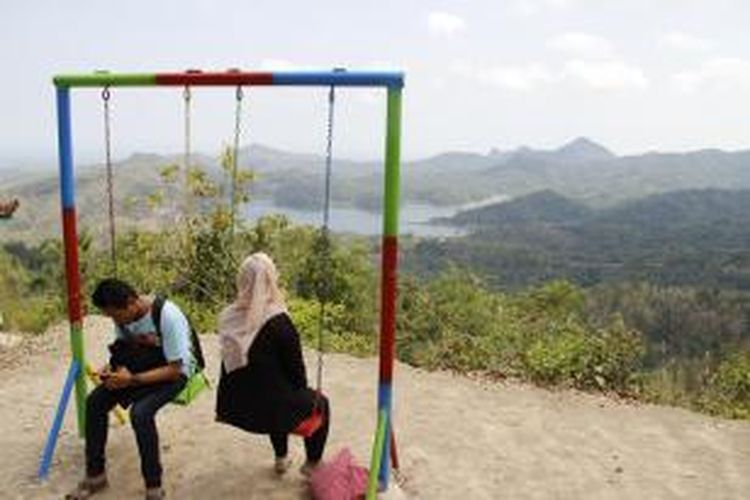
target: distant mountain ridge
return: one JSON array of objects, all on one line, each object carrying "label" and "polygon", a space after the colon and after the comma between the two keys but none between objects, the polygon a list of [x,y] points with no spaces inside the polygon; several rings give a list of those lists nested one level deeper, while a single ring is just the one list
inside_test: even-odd
[{"label": "distant mountain ridge", "polygon": [[580,137],[561,147],[556,150],[557,157],[562,160],[569,161],[604,161],[616,158],[616,155],[603,146],[584,137]]},{"label": "distant mountain ridge", "polygon": [[[624,201],[672,191],[696,189],[750,189],[750,151],[729,152],[709,149],[686,153],[650,153],[634,156],[618,156],[591,139],[580,137],[556,148],[548,149],[519,148],[503,151],[494,149],[485,154],[452,151],[422,159],[404,162],[401,166],[401,202],[455,206],[480,203],[495,199],[520,197],[534,192],[547,190],[592,207],[614,206]],[[321,206],[324,188],[324,157],[318,154],[294,153],[262,145],[253,144],[240,149],[239,165],[253,168],[257,177],[251,188],[251,198],[272,200],[277,206],[301,209],[317,209]],[[2,177],[0,196],[21,197],[22,207],[13,227],[23,226],[29,234],[36,234],[36,227],[56,229],[58,224],[59,196],[56,169],[43,172],[36,169],[29,173],[17,170],[18,174]],[[376,211],[381,211],[384,167],[382,161],[356,161],[334,156],[332,194],[335,204]],[[170,164],[182,165],[182,154],[162,155],[142,152],[115,163],[115,196],[122,215],[125,205],[153,193],[163,185],[159,177],[160,168]],[[104,167],[99,165],[76,165],[77,187],[80,217],[96,219],[105,205],[103,199]],[[223,179],[218,156],[193,152],[192,163],[204,166],[214,179]],[[7,231],[8,223],[0,231]]]},{"label": "distant mountain ridge", "polygon": [[539,150],[526,147],[521,147],[515,150],[507,152],[504,156],[504,163],[525,162],[567,163],[607,161],[615,159],[618,157],[603,146],[585,137],[579,137],[553,150]]}]

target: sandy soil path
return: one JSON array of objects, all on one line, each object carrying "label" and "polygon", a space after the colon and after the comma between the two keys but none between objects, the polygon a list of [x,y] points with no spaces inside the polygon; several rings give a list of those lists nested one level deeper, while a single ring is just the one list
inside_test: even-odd
[{"label": "sandy soil path", "polygon": [[[396,373],[396,426],[403,475],[398,496],[433,499],[750,499],[750,423],[716,419],[674,408],[619,403],[603,397],[567,391],[552,392],[516,384],[493,384],[444,373],[429,373],[399,364]],[[60,498],[83,473],[83,447],[76,435],[73,408],[68,412],[49,480],[41,485],[34,478],[42,445],[49,427],[68,364],[67,331],[63,325],[34,340],[0,352],[0,498]],[[281,480],[271,473],[272,453],[266,437],[250,435],[213,422],[213,394],[205,394],[188,409],[171,405],[159,414],[166,489],[171,499],[288,499],[307,498],[306,486],[295,468]],[[332,400],[333,420],[328,454],[348,445],[362,464],[368,463],[374,423],[377,373],[376,359],[362,360],[343,355],[326,355],[325,387]],[[111,489],[99,499],[141,498],[142,490],[137,452],[131,428],[112,425],[108,450]],[[87,353],[95,365],[103,361],[110,326],[105,318],[93,317],[86,320]],[[212,336],[203,340],[212,376],[217,372],[217,346]],[[298,465],[302,463],[302,444],[295,438],[292,449]],[[313,355],[309,352],[308,369],[314,369]]]}]

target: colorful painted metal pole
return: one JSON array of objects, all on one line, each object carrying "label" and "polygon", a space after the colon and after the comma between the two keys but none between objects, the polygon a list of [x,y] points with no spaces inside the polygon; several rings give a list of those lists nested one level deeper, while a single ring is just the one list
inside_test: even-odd
[{"label": "colorful painted metal pole", "polygon": [[[57,87],[57,94],[59,166],[60,174],[62,217],[67,291],[68,297],[68,313],[70,325],[70,339],[73,358],[80,366],[85,366],[84,346],[82,328],[82,312],[76,222],[75,197],[75,187],[72,144],[72,138],[69,89],[62,87]],[[85,434],[85,405],[87,394],[86,378],[83,370],[79,370],[76,380],[76,399],[78,430],[81,437]]]},{"label": "colorful painted metal pole", "polygon": [[76,360],[72,360],[54,418],[53,424],[49,432],[42,455],[38,472],[38,478],[43,480],[47,477],[49,470],[66,409],[68,404],[70,394],[76,379],[82,370],[80,365]]},{"label": "colorful painted metal pole", "polygon": [[102,72],[87,74],[63,74],[54,77],[54,82],[58,87],[62,87],[173,86],[235,86],[239,85],[318,86],[377,87],[400,88],[403,84],[403,73],[391,71],[349,71],[336,69],[331,71],[246,72],[237,70],[221,72],[206,72],[195,70],[178,73],[139,73],[129,74]]},{"label": "colorful painted metal pole", "polygon": [[[390,432],[392,417],[392,382],[395,351],[396,305],[398,250],[398,232],[400,177],[401,88],[389,88],[387,98],[387,123],[386,144],[384,221],[382,251],[381,290],[381,315],[378,412],[385,411],[387,416],[386,435],[383,442],[383,456],[388,457],[391,443]],[[380,464],[379,478],[381,487],[387,490],[390,473],[389,460],[382,460]]]},{"label": "colorful painted metal pole", "polygon": [[376,500],[378,489],[378,472],[385,457],[383,453],[385,441],[385,437],[389,422],[387,414],[385,410],[381,410],[378,414],[377,427],[371,457],[366,500]]}]

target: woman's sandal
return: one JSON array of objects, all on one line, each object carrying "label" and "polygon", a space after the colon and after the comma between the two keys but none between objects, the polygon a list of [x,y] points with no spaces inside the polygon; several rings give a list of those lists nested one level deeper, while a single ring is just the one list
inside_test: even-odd
[{"label": "woman's sandal", "polygon": [[105,489],[108,487],[108,481],[106,476],[98,476],[100,477],[92,478],[88,477],[78,483],[75,489],[64,497],[67,500],[84,500]]},{"label": "woman's sandal", "polygon": [[281,475],[285,474],[290,467],[292,463],[291,458],[285,457],[276,457],[274,464],[274,471],[277,475],[281,476]]},{"label": "woman's sandal", "polygon": [[302,475],[309,478],[320,463],[320,461],[306,461],[300,468],[299,470]]}]

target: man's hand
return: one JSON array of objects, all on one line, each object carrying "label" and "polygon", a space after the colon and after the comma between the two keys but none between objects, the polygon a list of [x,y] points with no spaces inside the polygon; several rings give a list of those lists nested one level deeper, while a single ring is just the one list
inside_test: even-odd
[{"label": "man's hand", "polygon": [[108,377],[102,379],[106,388],[112,390],[135,386],[139,386],[176,381],[182,376],[181,362],[172,362],[168,364],[148,371],[133,374],[126,367],[120,367],[115,371],[110,370]]},{"label": "man's hand", "polygon": [[108,376],[102,379],[106,388],[111,390],[122,389],[132,385],[133,381],[133,374],[125,367],[120,367],[115,371],[110,371]]},{"label": "man's hand", "polygon": [[137,334],[134,339],[136,343],[140,345],[145,346],[153,347],[158,345],[158,337],[155,331],[149,333]]},{"label": "man's hand", "polygon": [[106,380],[112,373],[112,370],[110,364],[106,364],[100,368],[96,373],[96,376],[102,381]]}]

